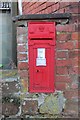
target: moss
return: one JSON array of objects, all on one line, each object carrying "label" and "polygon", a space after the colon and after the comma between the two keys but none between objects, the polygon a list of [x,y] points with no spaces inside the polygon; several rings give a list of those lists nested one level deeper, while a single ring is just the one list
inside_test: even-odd
[{"label": "moss", "polygon": [[0,78],[13,77],[17,76],[17,70],[0,70]]},{"label": "moss", "polygon": [[39,109],[41,114],[43,114],[47,113],[48,114],[59,115],[62,111],[64,104],[64,99],[62,91],[61,93],[57,93],[48,95],[45,99],[43,104],[41,104],[40,109]]}]

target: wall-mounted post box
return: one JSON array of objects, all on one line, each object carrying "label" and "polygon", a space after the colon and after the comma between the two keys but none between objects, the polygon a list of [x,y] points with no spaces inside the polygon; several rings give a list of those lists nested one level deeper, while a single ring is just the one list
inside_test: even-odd
[{"label": "wall-mounted post box", "polygon": [[28,25],[28,39],[29,55],[29,73],[30,77],[29,86],[30,84],[29,89],[29,91],[32,92],[41,92],[45,93],[54,92],[54,73],[55,69],[54,71],[55,61],[55,50],[54,52],[55,44],[55,22],[29,22]]}]

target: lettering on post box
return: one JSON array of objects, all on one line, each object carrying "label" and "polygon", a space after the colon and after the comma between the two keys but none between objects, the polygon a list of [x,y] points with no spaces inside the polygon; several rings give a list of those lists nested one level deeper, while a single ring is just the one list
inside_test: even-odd
[{"label": "lettering on post box", "polygon": [[55,69],[55,50],[54,52],[55,48],[55,22],[28,22],[28,44],[29,52],[28,50],[29,54],[29,92],[40,92],[47,93],[54,92],[55,90],[54,86],[55,72],[54,73]]}]

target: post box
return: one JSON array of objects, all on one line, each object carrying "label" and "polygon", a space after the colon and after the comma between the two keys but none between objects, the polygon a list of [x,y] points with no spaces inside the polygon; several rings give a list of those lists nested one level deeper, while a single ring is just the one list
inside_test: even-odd
[{"label": "post box", "polygon": [[43,92],[47,93],[54,92],[55,88],[54,87],[54,82],[55,76],[54,78],[55,58],[55,50],[54,52],[55,48],[55,22],[49,22],[43,21],[41,22],[28,22],[28,42],[29,58],[29,77],[30,75],[29,80],[29,91],[32,92]]}]

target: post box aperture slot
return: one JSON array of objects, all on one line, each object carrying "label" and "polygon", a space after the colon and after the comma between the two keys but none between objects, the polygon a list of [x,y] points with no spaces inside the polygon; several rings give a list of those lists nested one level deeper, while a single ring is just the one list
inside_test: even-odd
[{"label": "post box aperture slot", "polygon": [[53,38],[30,38],[30,40],[53,40]]}]

